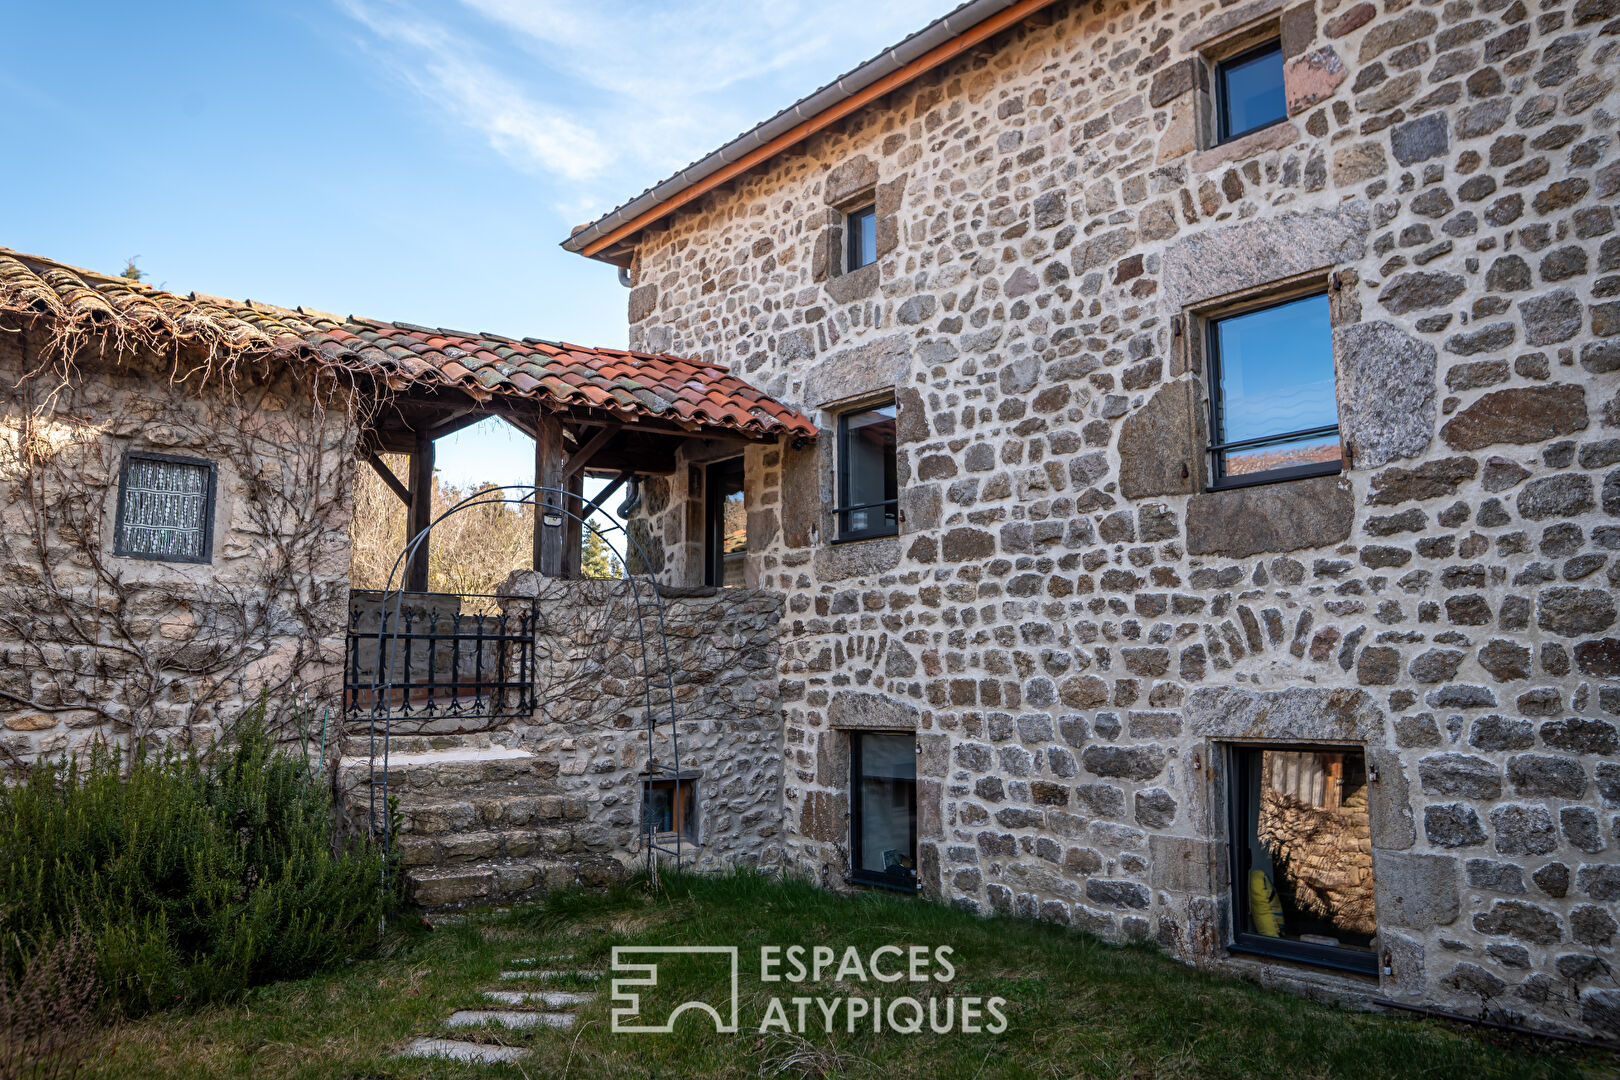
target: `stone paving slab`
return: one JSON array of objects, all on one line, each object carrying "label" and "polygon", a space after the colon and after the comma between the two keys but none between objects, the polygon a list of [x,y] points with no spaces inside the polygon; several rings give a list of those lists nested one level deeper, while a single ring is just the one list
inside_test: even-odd
[{"label": "stone paving slab", "polygon": [[582,994],[563,991],[509,991],[494,990],[482,992],[485,998],[498,1003],[510,1005],[520,1005],[541,1003],[553,1008],[567,1007],[584,1004],[594,1000],[595,994]]},{"label": "stone paving slab", "polygon": [[514,1030],[532,1029],[538,1027],[567,1028],[573,1025],[574,1017],[569,1013],[507,1010],[456,1010],[445,1022],[445,1026],[453,1028],[479,1026],[492,1022]]},{"label": "stone paving slab", "polygon": [[590,971],[573,971],[547,969],[530,971],[502,971],[499,976],[502,980],[539,979],[562,979],[572,977],[588,980],[599,980],[602,976],[602,972]]},{"label": "stone paving slab", "polygon": [[525,1048],[488,1045],[441,1038],[420,1038],[411,1042],[398,1056],[403,1057],[440,1057],[458,1061],[490,1064],[513,1062],[527,1055],[529,1051]]}]

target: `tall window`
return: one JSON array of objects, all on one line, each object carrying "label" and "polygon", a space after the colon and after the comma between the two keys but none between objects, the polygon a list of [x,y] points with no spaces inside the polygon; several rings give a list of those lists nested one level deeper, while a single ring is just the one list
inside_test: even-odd
[{"label": "tall window", "polygon": [[1208,352],[1211,387],[1212,487],[1217,488],[1336,473],[1340,470],[1341,456],[1327,295],[1317,294],[1209,321]]},{"label": "tall window", "polygon": [[1218,63],[1216,69],[1216,93],[1218,117],[1218,139],[1223,143],[1285,119],[1286,111],[1283,77],[1283,61],[1280,40],[1273,40]]},{"label": "tall window", "polygon": [[744,494],[744,459],[739,457],[709,466],[705,476],[707,550],[705,584],[716,586],[741,586],[746,584],[744,572],[747,552],[747,524]]},{"label": "tall window", "polygon": [[1242,747],[1232,747],[1231,820],[1235,950],[1286,957],[1370,974],[1376,970],[1374,897],[1370,833],[1368,775],[1362,750],[1339,747]]},{"label": "tall window", "polygon": [[875,262],[877,257],[876,248],[876,222],[874,205],[868,205],[846,213],[846,271],[853,271]]},{"label": "tall window", "polygon": [[838,505],[836,511],[838,539],[855,539],[893,534],[898,531],[897,434],[895,403],[891,402],[841,414],[838,419]]},{"label": "tall window", "polygon": [[125,457],[120,478],[114,542],[114,555],[163,561],[208,563],[211,559],[216,466],[205,460],[131,451]]},{"label": "tall window", "polygon": [[916,889],[916,740],[913,734],[852,732],[852,878],[858,881],[907,889]]}]

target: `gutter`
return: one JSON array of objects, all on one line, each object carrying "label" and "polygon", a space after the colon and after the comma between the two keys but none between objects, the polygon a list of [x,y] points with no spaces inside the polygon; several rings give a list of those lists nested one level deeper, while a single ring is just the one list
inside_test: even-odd
[{"label": "gutter", "polygon": [[[816,122],[848,100],[952,43],[997,16],[1018,8],[1017,16],[1006,20],[1008,26],[1049,5],[1054,0],[970,0],[895,46],[786,109],[605,216],[573,233],[561,246],[568,251],[611,262],[618,262],[605,252],[608,246],[625,235],[627,227],[690,191],[683,203],[703,192],[694,190],[720,172],[732,169],[749,156],[767,152],[751,164],[758,164],[787,146],[809,137],[837,117]],[[996,26],[951,50],[896,83],[897,87],[1007,26]],[[806,130],[772,150],[769,145],[800,128]],[[657,217],[641,222],[642,228]]]}]

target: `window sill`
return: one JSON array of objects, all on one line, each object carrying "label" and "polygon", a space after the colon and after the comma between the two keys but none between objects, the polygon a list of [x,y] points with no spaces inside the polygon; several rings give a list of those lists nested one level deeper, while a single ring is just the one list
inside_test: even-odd
[{"label": "window sill", "polygon": [[894,537],[899,535],[898,528],[879,532],[866,532],[858,534],[838,537],[828,542],[834,545]]},{"label": "window sill", "polygon": [[1293,122],[1285,118],[1271,124],[1194,153],[1190,167],[1192,173],[1197,174],[1210,172],[1221,166],[1292,145],[1299,137],[1299,130]]},{"label": "window sill", "polygon": [[1226,477],[1211,483],[1205,490],[1209,492],[1217,492],[1264,486],[1319,477],[1342,475],[1342,460],[1329,464],[1301,466],[1295,468],[1274,470],[1243,477]]}]

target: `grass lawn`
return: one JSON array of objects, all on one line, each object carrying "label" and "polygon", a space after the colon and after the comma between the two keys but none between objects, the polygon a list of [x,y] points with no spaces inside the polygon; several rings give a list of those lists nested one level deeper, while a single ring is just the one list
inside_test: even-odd
[{"label": "grass lawn", "polygon": [[[1339,1011],[1184,967],[1145,947],[1115,947],[1060,928],[1008,919],[979,919],[939,904],[874,892],[846,899],[797,883],[744,875],[725,879],[687,877],[679,890],[629,886],[608,896],[569,893],[537,904],[440,927],[401,931],[386,956],[315,978],[260,988],[232,1006],[158,1016],[117,1028],[90,1075],[109,1078],[226,1076],[335,1078],[500,1077],[709,1077],[832,1076],[898,1078],[1059,1077],[1449,1078],[1603,1077],[1616,1075],[1617,1058],[1547,1041],[1518,1039],[1424,1020]],[[709,1017],[685,1013],[671,1035],[611,1032],[609,979],[503,980],[523,958],[557,970],[609,970],[613,945],[739,945],[740,1030],[718,1035]],[[594,1000],[578,1008],[575,1028],[512,1032],[487,1026],[452,1033],[460,1039],[527,1047],[531,1053],[514,1065],[478,1065],[394,1056],[413,1036],[446,1034],[441,1021],[457,1008],[492,1008],[481,990],[542,988],[597,992]],[[867,1014],[848,1032],[848,1008],[838,1005],[830,1035],[820,1006],[808,1004],[804,1034],[759,1030],[771,998],[780,997],[790,1025],[799,1025],[792,997],[939,998],[1002,997],[1005,1031],[950,1034],[875,1032]],[[839,963],[854,945],[864,966],[878,946],[950,946],[954,980],[921,982],[834,981],[830,966],[819,984],[760,981],[761,945],[792,945],[832,947]],[[699,956],[664,963],[660,988],[648,988],[641,1015],[656,1024],[673,1004],[694,996],[727,1006],[729,978],[725,957]],[[906,968],[890,952],[877,960],[885,975]],[[928,952],[921,974],[944,973]]]}]

